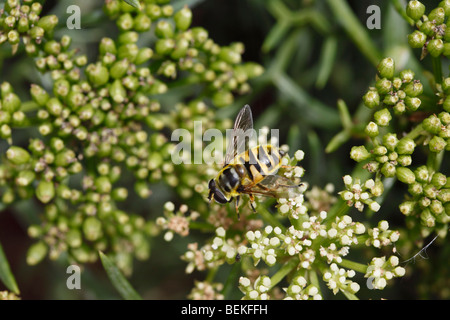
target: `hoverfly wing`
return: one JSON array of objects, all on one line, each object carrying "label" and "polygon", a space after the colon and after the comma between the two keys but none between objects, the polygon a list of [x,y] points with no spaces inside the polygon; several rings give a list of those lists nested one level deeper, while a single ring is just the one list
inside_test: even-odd
[{"label": "hoverfly wing", "polygon": [[258,184],[250,185],[244,188],[243,192],[245,193],[254,194],[271,197],[278,198],[294,198],[301,194],[302,194],[302,184],[285,177],[277,175],[268,175],[260,182]]},{"label": "hoverfly wing", "polygon": [[231,136],[226,138],[229,139],[226,151],[224,162],[224,166],[230,164],[235,157],[248,149],[248,144],[253,134],[253,122],[252,113],[249,105],[245,105],[240,111],[237,116],[234,125]]}]

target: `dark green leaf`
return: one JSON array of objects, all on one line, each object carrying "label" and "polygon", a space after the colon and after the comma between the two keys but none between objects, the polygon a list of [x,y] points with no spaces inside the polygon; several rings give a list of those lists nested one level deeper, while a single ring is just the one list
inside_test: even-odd
[{"label": "dark green leaf", "polygon": [[141,8],[140,4],[138,0],[122,0],[124,1],[128,4],[140,10]]},{"label": "dark green leaf", "polygon": [[10,267],[8,261],[1,245],[0,243],[0,279],[9,290],[16,294],[20,294],[20,292],[15,279],[10,269]]},{"label": "dark green leaf", "polygon": [[142,300],[141,296],[137,293],[131,285],[126,279],[118,268],[111,259],[101,252],[99,252],[102,264],[105,269],[107,273],[109,278],[114,286],[123,298],[127,300]]}]

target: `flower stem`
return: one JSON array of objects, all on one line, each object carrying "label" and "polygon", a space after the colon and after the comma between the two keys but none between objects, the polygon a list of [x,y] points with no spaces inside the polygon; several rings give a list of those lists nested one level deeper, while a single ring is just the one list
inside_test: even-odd
[{"label": "flower stem", "polygon": [[343,267],[354,270],[358,272],[363,273],[365,274],[367,270],[367,265],[366,265],[352,261],[345,259],[341,259],[343,260],[339,263],[338,264]]},{"label": "flower stem", "polygon": [[270,288],[272,288],[280,282],[283,278],[297,267],[299,262],[299,258],[298,257],[294,257],[284,264],[271,278],[271,284]]}]

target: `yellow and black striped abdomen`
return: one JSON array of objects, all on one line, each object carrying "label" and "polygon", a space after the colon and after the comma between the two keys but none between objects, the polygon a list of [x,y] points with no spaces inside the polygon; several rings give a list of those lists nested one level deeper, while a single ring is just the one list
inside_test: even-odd
[{"label": "yellow and black striped abdomen", "polygon": [[248,177],[252,184],[256,184],[263,180],[265,176],[275,174],[278,170],[281,164],[281,158],[284,154],[284,152],[271,145],[258,145],[246,151],[239,155],[235,159],[235,163],[239,164],[244,166],[247,172]]}]

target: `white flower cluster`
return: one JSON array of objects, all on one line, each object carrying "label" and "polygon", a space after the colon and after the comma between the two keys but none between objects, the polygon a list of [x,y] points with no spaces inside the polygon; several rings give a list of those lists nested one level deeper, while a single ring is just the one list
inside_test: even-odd
[{"label": "white flower cluster", "polygon": [[253,286],[250,279],[246,277],[240,277],[239,282],[239,288],[244,294],[243,300],[266,300],[270,299],[268,292],[271,287],[271,280],[268,276],[262,275],[255,280]]},{"label": "white flower cluster", "polygon": [[[276,250],[280,245],[281,242],[279,237],[282,233],[282,230],[278,227],[266,226],[263,232],[258,230],[254,231],[248,231],[245,235],[250,244],[249,248],[245,246],[240,246],[238,249],[238,253],[241,255],[247,254],[251,255],[254,261],[255,267],[259,262],[261,258],[267,265],[272,266],[276,263]],[[269,235],[273,234],[273,236]]]},{"label": "white flower cluster", "polygon": [[167,230],[164,236],[165,241],[170,241],[173,239],[174,233],[176,233],[182,236],[187,236],[189,233],[189,222],[198,218],[199,213],[193,210],[188,216],[187,213],[189,209],[187,205],[183,204],[179,207],[178,211],[175,210],[175,205],[169,201],[164,204],[164,213],[165,217],[158,217],[156,220],[156,225],[162,230]]},{"label": "white flower cluster", "polygon": [[395,242],[399,239],[400,233],[399,231],[389,230],[389,223],[385,220],[383,220],[378,223],[378,227],[368,230],[369,237],[365,243],[368,246],[372,245],[377,248],[379,248],[383,246],[387,246]]},{"label": "white flower cluster", "polygon": [[328,271],[323,274],[323,279],[327,284],[327,285],[333,292],[335,294],[340,290],[345,292],[349,292],[353,294],[359,291],[360,287],[358,283],[352,281],[348,278],[353,278],[356,274],[354,270],[346,270],[343,268],[339,268],[336,263],[332,263]]},{"label": "white flower cluster", "polygon": [[387,285],[387,281],[395,277],[401,277],[405,275],[405,269],[399,266],[399,260],[397,256],[391,256],[387,261],[385,256],[378,258],[373,258],[370,264],[367,269],[365,276],[367,278],[371,278],[371,282],[367,282],[372,286],[372,289],[377,289],[381,290]]},{"label": "white flower cluster", "polygon": [[345,215],[341,217],[336,217],[336,221],[332,223],[331,228],[328,229],[327,234],[330,239],[338,239],[341,245],[348,246],[353,244],[357,244],[358,242],[356,235],[363,234],[366,230],[365,226],[359,222],[353,222],[351,216]]},{"label": "white flower cluster", "polygon": [[342,191],[339,193],[342,199],[346,201],[349,206],[353,206],[360,211],[363,211],[365,205],[369,206],[372,211],[376,212],[380,209],[380,205],[375,201],[371,198],[381,195],[383,191],[382,188],[382,184],[376,182],[372,179],[368,180],[362,184],[359,179],[352,180],[354,179],[349,175],[343,177],[346,190]]},{"label": "white flower cluster", "polygon": [[210,283],[206,281],[195,281],[195,285],[188,296],[189,299],[196,300],[223,300],[224,296],[220,292],[223,288],[223,283]]},{"label": "white flower cluster", "polygon": [[302,276],[296,276],[290,283],[289,287],[283,289],[286,293],[285,300],[321,300],[322,298],[318,288],[312,284],[307,286],[307,280]]}]

